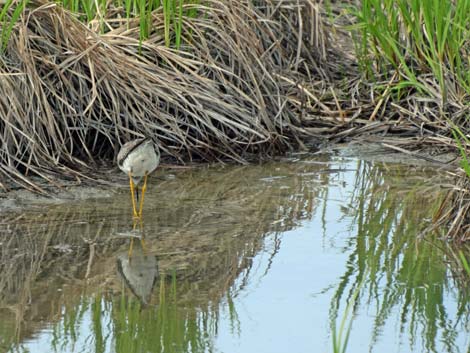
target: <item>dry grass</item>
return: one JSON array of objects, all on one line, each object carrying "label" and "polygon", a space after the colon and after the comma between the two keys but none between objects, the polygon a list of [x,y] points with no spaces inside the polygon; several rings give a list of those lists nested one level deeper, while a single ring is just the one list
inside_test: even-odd
[{"label": "dry grass", "polygon": [[460,176],[459,180],[455,186],[448,192],[438,211],[435,215],[433,224],[429,229],[438,232],[440,232],[442,236],[462,244],[470,239],[470,182],[467,177]]},{"label": "dry grass", "polygon": [[112,161],[120,145],[127,140],[142,135],[151,136],[158,141],[166,155],[178,161],[231,159],[242,163],[251,158],[275,154],[290,148],[302,146],[304,139],[321,134],[321,119],[312,118],[308,113],[325,111],[324,116],[332,117],[337,113],[322,102],[320,95],[332,95],[329,83],[338,70],[331,57],[335,54],[327,45],[318,5],[313,1],[266,1],[257,3],[224,1],[206,1],[197,7],[200,16],[184,19],[180,51],[165,47],[163,32],[163,14],[157,11],[153,15],[154,30],[147,41],[140,46],[138,20],[129,26],[120,16],[120,9],[111,9],[106,20],[107,33],[99,34],[93,23],[87,27],[56,5],[38,3],[34,10],[28,10],[14,29],[7,50],[0,63],[0,89],[4,92],[0,97],[0,142],[3,147],[0,153],[0,184],[5,190],[12,182],[39,192],[44,192],[35,177],[54,183],[55,176],[83,179],[92,176],[105,161]]}]

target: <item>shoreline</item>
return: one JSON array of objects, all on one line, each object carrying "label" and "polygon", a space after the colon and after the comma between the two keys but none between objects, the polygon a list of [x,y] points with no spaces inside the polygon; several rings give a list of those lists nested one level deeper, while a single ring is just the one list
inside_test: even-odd
[{"label": "shoreline", "polygon": [[[92,182],[79,183],[58,179],[54,181],[61,186],[60,190],[45,181],[41,184],[49,193],[45,196],[26,189],[18,188],[0,194],[0,213],[13,213],[45,206],[50,206],[79,201],[96,199],[109,198],[123,190],[128,188],[128,182],[125,176],[116,167],[108,169],[96,178],[102,182],[96,186],[91,186]],[[433,168],[446,171],[458,177],[459,175],[452,173],[459,155],[451,153],[447,153],[439,155],[433,155],[430,150],[413,155],[404,152],[394,151],[379,144],[353,142],[342,144],[331,144],[317,151],[294,152],[290,155],[278,157],[255,164],[278,162],[294,162],[295,157],[302,156],[314,156],[320,154],[336,154],[341,157],[373,162],[395,163],[412,166]],[[152,179],[163,180],[173,179],[176,173],[202,168],[208,168],[226,165],[232,166],[237,164],[211,163],[206,162],[190,166],[181,166],[163,165],[152,175]],[[104,181],[103,179],[112,176],[110,180]]]}]

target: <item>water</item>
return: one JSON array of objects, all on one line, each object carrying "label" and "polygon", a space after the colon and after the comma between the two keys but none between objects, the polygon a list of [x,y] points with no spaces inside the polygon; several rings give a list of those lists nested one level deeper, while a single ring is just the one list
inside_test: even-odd
[{"label": "water", "polygon": [[445,194],[436,186],[442,176],[430,169],[323,155],[297,158],[260,165],[239,167],[215,167],[176,171],[162,170],[150,181],[142,224],[132,222],[128,190],[123,187],[111,198],[37,207],[19,214],[5,214],[0,229],[0,352],[214,352],[237,353],[334,352],[333,335],[341,346],[350,323],[352,325],[346,352],[467,352],[470,348],[468,287],[456,251],[436,235],[424,232]]}]

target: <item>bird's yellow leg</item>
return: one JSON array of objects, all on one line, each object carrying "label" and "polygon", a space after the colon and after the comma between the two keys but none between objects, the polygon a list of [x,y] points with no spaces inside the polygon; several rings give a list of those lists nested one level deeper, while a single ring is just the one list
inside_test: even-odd
[{"label": "bird's yellow leg", "polygon": [[142,238],[140,240],[142,248],[144,255],[147,255],[147,250],[145,240],[142,236]]},{"label": "bird's yellow leg", "polygon": [[133,243],[134,239],[132,238],[131,237],[130,244],[128,252],[128,258],[130,259],[132,255],[133,249]]},{"label": "bird's yellow leg", "polygon": [[139,222],[140,230],[140,240],[144,255],[145,253],[146,255],[146,248],[145,239],[144,241],[145,236],[143,226],[143,221],[141,216],[138,220],[134,220],[134,230],[136,227],[137,222]]},{"label": "bird's yellow leg", "polygon": [[132,202],[133,208],[133,214],[134,218],[139,216],[136,209],[135,192],[135,186],[133,181],[132,178],[131,172],[129,172],[130,187],[131,193]]},{"label": "bird's yellow leg", "polygon": [[[143,226],[142,223],[141,219],[139,218],[134,217],[133,224],[133,231],[135,231],[137,227],[138,221],[140,224],[140,228],[142,229]],[[130,259],[132,255],[133,250],[133,246],[134,238],[132,237],[130,241],[130,243],[128,253],[128,258]]]},{"label": "bird's yellow leg", "polygon": [[144,183],[141,190],[141,197],[139,209],[139,217],[142,217],[143,206],[144,202],[144,198],[147,186],[147,181],[148,175],[146,172],[144,178]]}]

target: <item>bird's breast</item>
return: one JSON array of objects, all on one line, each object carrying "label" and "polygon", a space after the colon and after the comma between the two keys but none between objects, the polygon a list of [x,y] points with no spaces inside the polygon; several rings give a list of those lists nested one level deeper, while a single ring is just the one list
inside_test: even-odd
[{"label": "bird's breast", "polygon": [[129,172],[134,176],[139,177],[143,177],[146,173],[149,174],[155,170],[159,163],[159,159],[152,147],[151,148],[139,149],[132,152],[124,159],[121,169],[128,174]]}]

